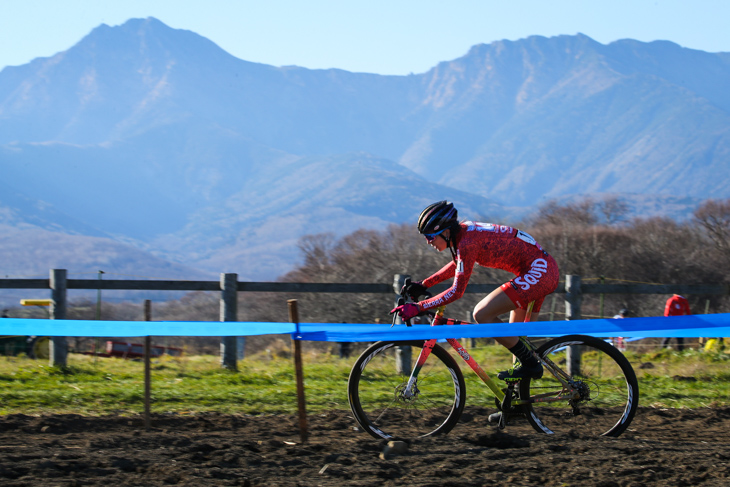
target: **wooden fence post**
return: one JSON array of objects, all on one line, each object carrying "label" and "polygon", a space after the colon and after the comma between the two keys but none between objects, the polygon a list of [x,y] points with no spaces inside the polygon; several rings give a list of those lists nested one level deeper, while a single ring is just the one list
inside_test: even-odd
[{"label": "wooden fence post", "polygon": [[[300,438],[303,443],[307,442],[308,436],[308,426],[307,422],[305,394],[303,376],[303,368],[301,354],[301,340],[292,340],[293,344],[293,354],[295,368],[299,424]],[[298,308],[296,299],[291,299],[287,301],[289,317],[289,321],[298,325],[299,321]]]},{"label": "wooden fence post", "polygon": [[[144,415],[145,429],[149,431],[151,424],[150,410],[151,396],[151,335],[145,335],[144,360]],[[151,321],[151,300],[144,300],[144,321],[148,322]]]},{"label": "wooden fence post", "polygon": [[557,302],[557,298],[558,298],[557,294],[553,294],[553,297],[551,302],[550,313],[550,321],[554,321],[555,310]]},{"label": "wooden fence post", "polygon": [[[63,269],[52,269],[50,273],[51,302],[50,309],[50,319],[57,319],[61,320],[66,319],[67,311],[67,270]],[[67,359],[68,349],[66,337],[55,336],[50,338],[49,352],[50,358],[49,362],[51,366],[63,367],[67,367]]]},{"label": "wooden fence post", "polygon": [[[581,280],[580,276],[572,275],[566,275],[566,282],[565,286],[566,292],[565,304],[566,310],[566,320],[581,320],[581,315],[582,294],[581,287]],[[581,346],[573,346],[569,346],[566,352],[567,370],[568,374],[573,375],[580,375]]]},{"label": "wooden fence post", "polygon": [[[409,375],[411,372],[411,346],[395,346],[396,362],[396,371],[402,375]],[[397,306],[397,300],[400,295],[400,291],[409,275],[401,274],[395,274],[393,284],[393,288],[396,295],[397,294],[395,302]],[[404,323],[399,316],[395,316],[395,320],[396,325]]]},{"label": "wooden fence post", "polygon": [[[605,294],[604,293],[600,293],[599,298],[599,318],[603,319],[604,317],[604,298]],[[604,276],[600,276],[600,284],[604,285],[605,281],[605,277]]]},{"label": "wooden fence post", "polygon": [[[222,273],[220,280],[221,293],[220,308],[220,321],[225,322],[233,322],[237,321],[237,274],[233,273]],[[237,356],[236,349],[238,340],[236,336],[225,336],[221,338],[221,367],[231,370],[237,370]]]}]

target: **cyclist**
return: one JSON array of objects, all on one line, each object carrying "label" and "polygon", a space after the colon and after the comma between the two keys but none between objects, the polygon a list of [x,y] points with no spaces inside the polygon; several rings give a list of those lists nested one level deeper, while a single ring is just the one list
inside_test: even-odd
[{"label": "cyclist", "polygon": [[[458,212],[451,202],[441,201],[430,205],[423,210],[418,219],[418,232],[423,234],[429,244],[441,252],[448,248],[453,259],[439,271],[422,281],[412,282],[405,290],[416,300],[424,294],[427,288],[453,277],[453,284],[449,289],[433,297],[394,308],[391,313],[398,312],[403,320],[408,320],[427,310],[450,303],[462,297],[465,291],[475,263],[485,267],[505,270],[515,274],[515,278],[505,283],[490,293],[475,306],[473,314],[476,323],[500,323],[499,315],[510,312],[510,322],[524,321],[528,304],[534,300],[531,321],[537,321],[544,298],[557,288],[559,276],[558,266],[554,260],[529,234],[508,226],[466,221],[458,222]],[[498,374],[499,379],[541,378],[543,373],[542,365],[517,336],[494,338],[497,342],[506,347],[520,361],[519,365]]]}]

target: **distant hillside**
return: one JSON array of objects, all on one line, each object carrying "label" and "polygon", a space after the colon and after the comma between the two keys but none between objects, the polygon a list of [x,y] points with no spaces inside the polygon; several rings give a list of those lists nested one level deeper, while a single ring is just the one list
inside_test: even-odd
[{"label": "distant hillside", "polygon": [[[103,251],[93,263],[73,250],[85,237],[115,256],[117,241],[165,259],[210,273],[237,272],[243,279],[270,280],[290,269],[299,258],[296,242],[303,234],[330,233],[338,236],[358,228],[377,228],[412,220],[427,203],[443,198],[454,199],[465,217],[513,221],[534,211],[541,202],[593,194],[621,194],[636,216],[663,214],[682,219],[701,199],[730,197],[730,92],[730,54],[693,51],[668,42],[644,43],[628,40],[602,45],[585,36],[538,37],[473,46],[466,55],[418,75],[391,76],[289,67],[278,68],[237,59],[194,32],[173,29],[153,18],[131,20],[118,27],[99,26],[68,51],[0,71],[0,213],[8,227],[73,235],[78,240],[13,237],[26,243],[27,254],[16,253],[17,265],[31,266],[31,253],[65,256],[58,264],[70,268],[98,267]],[[124,258],[153,270],[164,264],[133,253]]]},{"label": "distant hillside", "polygon": [[450,199],[458,205],[463,214],[493,219],[498,216],[507,216],[508,209],[476,195],[467,195],[453,189],[428,182],[394,162],[361,153],[319,158],[297,158],[277,160],[242,181],[242,189],[219,207],[209,207],[192,215],[189,224],[181,231],[173,235],[165,235],[154,242],[156,248],[172,252],[171,257],[177,260],[190,255],[202,269],[224,269],[232,263],[243,264],[237,272],[247,276],[255,269],[262,267],[281,275],[291,268],[291,249],[296,248],[298,239],[304,235],[326,233],[341,235],[363,228],[383,228],[391,223],[415,221],[421,209],[437,198]]},{"label": "distant hillside", "polygon": [[[219,274],[203,272],[194,268],[166,261],[140,249],[106,238],[67,234],[56,231],[51,231],[27,225],[15,226],[0,223],[0,247],[2,254],[2,263],[0,267],[0,278],[48,278],[50,269],[68,269],[70,279],[96,279],[100,270],[104,271],[108,279],[160,279],[219,280]],[[17,306],[20,298],[49,298],[49,290],[12,290],[0,289],[0,306]],[[127,291],[105,291],[106,299],[143,299],[138,293]],[[70,300],[95,296],[95,291],[71,290],[68,295]],[[175,293],[153,293],[158,299],[175,298]],[[145,298],[151,298],[151,293],[147,293]]]},{"label": "distant hillside", "polygon": [[[137,279],[161,278],[218,279],[218,274],[200,272],[192,268],[177,264],[173,264],[136,248],[105,238],[71,235],[31,227],[17,228],[0,223],[0,246],[3,252],[3,277],[47,277],[51,268],[66,268],[66,262],[74,262],[75,265],[71,272],[78,275],[85,274],[95,274],[100,270]],[[33,252],[32,259],[28,259],[27,254],[30,248]]]}]

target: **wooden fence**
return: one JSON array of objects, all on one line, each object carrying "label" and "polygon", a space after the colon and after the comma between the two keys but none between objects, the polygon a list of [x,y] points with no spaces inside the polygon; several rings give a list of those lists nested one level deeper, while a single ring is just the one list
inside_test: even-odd
[{"label": "wooden fence", "polygon": [[[395,274],[393,283],[301,283],[279,282],[240,282],[236,273],[222,273],[218,281],[68,279],[66,269],[51,269],[49,279],[0,279],[0,289],[49,289],[51,294],[50,319],[65,319],[67,308],[67,291],[71,289],[94,290],[189,291],[220,291],[220,321],[237,321],[237,293],[243,292],[391,294],[398,291],[407,275]],[[582,284],[580,276],[568,275],[555,292],[565,295],[565,312],[567,320],[581,320],[581,304],[583,294],[675,294],[730,295],[730,287],[726,285],[712,284],[686,285],[638,284]],[[233,369],[237,368],[237,337],[221,337],[221,366]],[[51,337],[50,364],[65,367],[68,347],[66,337]],[[469,284],[465,292],[487,294],[500,284]],[[448,287],[443,284],[432,289],[438,292]]]}]

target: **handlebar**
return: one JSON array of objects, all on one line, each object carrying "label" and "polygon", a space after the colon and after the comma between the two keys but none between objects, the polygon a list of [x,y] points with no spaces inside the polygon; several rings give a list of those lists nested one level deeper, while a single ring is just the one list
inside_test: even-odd
[{"label": "handlebar", "polygon": [[[396,306],[400,306],[406,303],[405,297],[401,296],[400,296],[397,301],[397,302]],[[395,325],[398,318],[398,313],[393,313],[393,319],[392,323],[391,328]],[[412,320],[406,320],[406,325],[408,326],[412,326],[411,321]]]},{"label": "handlebar", "polygon": [[[400,306],[405,304],[409,302],[414,302],[410,295],[409,296],[406,290],[412,281],[410,277],[404,279],[404,283],[400,291],[396,306]],[[417,316],[427,315],[433,317],[433,311],[424,311]],[[398,314],[394,313],[393,319],[391,327],[395,325],[398,318]],[[405,320],[405,325],[409,327],[412,326],[412,319],[408,319],[410,320]],[[432,295],[428,291],[424,295],[425,298],[430,298]]]}]

